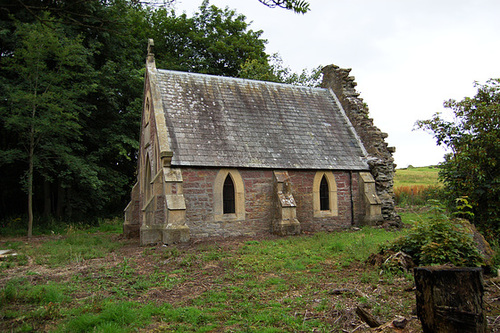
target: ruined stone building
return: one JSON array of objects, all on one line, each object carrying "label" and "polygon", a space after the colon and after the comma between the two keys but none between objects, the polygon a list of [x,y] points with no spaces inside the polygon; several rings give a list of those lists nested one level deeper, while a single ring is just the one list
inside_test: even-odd
[{"label": "ruined stone building", "polygon": [[323,88],[312,88],[268,82],[156,69],[150,40],[147,59],[137,179],[131,194],[131,201],[125,210],[124,233],[130,237],[140,235],[141,244],[182,242],[194,238],[220,236],[252,235],[263,233],[291,235],[306,231],[331,230],[395,220],[392,186],[394,170],[391,148],[384,142],[385,134],[380,132],[368,117],[368,110],[354,89],[355,83],[349,72],[332,65],[324,68]]}]

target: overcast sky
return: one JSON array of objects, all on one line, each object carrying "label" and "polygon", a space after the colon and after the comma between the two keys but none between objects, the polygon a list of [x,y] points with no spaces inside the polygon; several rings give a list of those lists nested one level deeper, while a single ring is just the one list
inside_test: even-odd
[{"label": "overcast sky", "polygon": [[[415,121],[430,118],[435,112],[447,112],[442,103],[449,98],[459,99],[475,95],[474,80],[484,83],[487,79],[500,77],[500,1],[496,0],[309,0],[311,10],[305,16],[282,9],[269,9],[256,0],[211,0],[210,3],[222,8],[229,7],[246,16],[252,30],[263,30],[262,38],[269,40],[265,51],[269,54],[280,53],[285,65],[298,72],[305,68],[311,69],[321,65],[335,64],[344,68],[352,68],[351,75],[355,76],[361,96],[368,105],[376,126],[389,134],[388,143],[397,149],[394,155],[398,167],[435,165],[443,160],[444,150],[436,146],[432,136],[420,130],[413,131]],[[176,0],[177,13],[185,12],[190,16],[199,6],[202,0]]]}]

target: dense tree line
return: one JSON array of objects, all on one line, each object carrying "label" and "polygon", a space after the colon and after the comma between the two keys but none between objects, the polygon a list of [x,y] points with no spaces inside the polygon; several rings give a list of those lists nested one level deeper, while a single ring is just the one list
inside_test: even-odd
[{"label": "dense tree line", "polygon": [[[36,215],[70,219],[90,219],[108,214],[119,214],[128,200],[128,194],[135,177],[147,38],[154,38],[157,66],[161,68],[249,78],[265,78],[275,81],[283,81],[294,77],[278,62],[273,63],[265,52],[265,40],[261,38],[262,31],[251,30],[244,17],[229,9],[220,9],[204,1],[195,16],[177,15],[167,6],[147,6],[139,1],[113,0],[60,1],[48,0],[29,0],[21,1],[1,0],[0,15],[0,218],[27,215],[26,211],[34,211]],[[277,2],[286,7],[286,3],[302,5],[303,1]]]}]

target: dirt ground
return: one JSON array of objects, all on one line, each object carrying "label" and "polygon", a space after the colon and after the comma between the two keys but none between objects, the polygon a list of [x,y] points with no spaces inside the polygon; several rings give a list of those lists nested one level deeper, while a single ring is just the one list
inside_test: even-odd
[{"label": "dirt ground", "polygon": [[[104,258],[92,259],[70,264],[63,267],[53,268],[36,264],[30,257],[26,265],[16,266],[0,271],[0,289],[4,287],[7,281],[14,277],[26,277],[33,285],[49,282],[69,282],[76,275],[91,279],[106,278],[108,283],[120,285],[122,276],[102,276],[103,268],[110,270],[124,264],[125,259],[137,275],[152,275],[159,264],[166,270],[176,268],[175,258],[163,258],[158,263],[158,256],[151,255],[165,250],[165,246],[140,247],[137,240],[124,240],[120,235],[116,235],[116,241],[121,242],[123,246]],[[329,291],[333,302],[337,300],[344,303],[342,309],[332,308],[322,314],[322,320],[335,324],[342,322],[343,332],[421,332],[421,327],[414,307],[405,313],[396,314],[379,328],[371,328],[356,314],[357,300],[360,295],[370,299],[384,299],[388,303],[415,299],[413,283],[402,278],[393,280],[392,284],[382,283],[376,286],[369,284],[361,284],[354,279],[349,283],[338,284],[334,281],[317,286]],[[217,261],[213,261],[191,272],[191,278],[171,289],[161,288],[152,288],[141,294],[139,298],[131,300],[143,303],[160,303],[167,302],[173,305],[183,306],[208,290],[221,287],[215,283],[228,271]],[[489,329],[493,332],[500,332],[500,281],[498,277],[485,276],[484,308],[488,317]],[[224,239],[196,240],[184,245],[176,245],[176,248],[184,254],[195,254],[201,249],[206,248],[207,244],[215,244],[223,250],[236,256],[242,244],[250,240],[271,239],[275,236],[266,235],[261,237]],[[354,263],[345,269],[344,276],[359,276],[360,272],[367,269],[367,263]],[[82,292],[71,295],[75,302],[92,296],[89,292]],[[41,236],[30,239],[33,244],[44,242],[59,236]],[[314,306],[299,313],[306,321],[309,316],[315,316]],[[394,326],[393,320],[401,320],[406,319],[405,328],[399,329]],[[101,297],[112,296],[112,290],[101,290]],[[8,241],[19,241],[28,242],[26,238],[13,239],[9,237]],[[155,331],[155,324],[142,331]],[[1,246],[8,240],[0,238],[0,249],[6,248]],[[352,293],[355,297],[346,297],[343,293]],[[371,310],[368,305],[365,309],[369,314]],[[5,325],[0,324],[0,330],[5,329]],[[298,294],[304,291],[296,290]]]}]

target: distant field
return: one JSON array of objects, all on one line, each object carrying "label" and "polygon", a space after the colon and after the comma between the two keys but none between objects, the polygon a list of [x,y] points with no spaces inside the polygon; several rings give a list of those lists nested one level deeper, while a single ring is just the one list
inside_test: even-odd
[{"label": "distant field", "polygon": [[419,185],[426,186],[440,186],[441,184],[438,180],[438,168],[434,166],[430,166],[426,167],[418,167],[403,169],[397,169],[394,180],[394,186],[395,188],[403,186],[415,186]]}]

